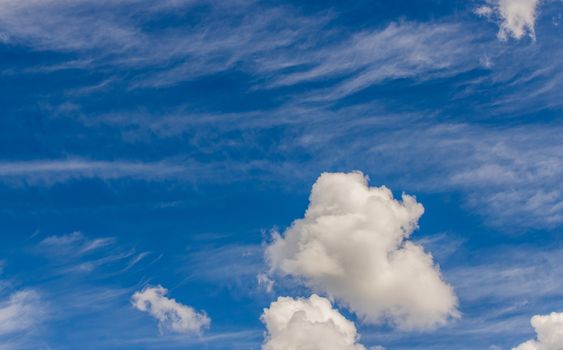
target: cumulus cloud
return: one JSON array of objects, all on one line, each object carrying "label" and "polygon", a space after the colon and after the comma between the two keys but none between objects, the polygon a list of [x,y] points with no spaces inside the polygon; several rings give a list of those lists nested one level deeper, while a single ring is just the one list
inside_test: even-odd
[{"label": "cumulus cloud", "polygon": [[134,307],[139,310],[148,313],[159,321],[159,328],[161,332],[168,331],[176,333],[201,333],[202,330],[210,326],[211,321],[205,313],[198,313],[192,308],[177,302],[176,300],[166,297],[168,290],[159,285],[155,287],[147,287],[132,296],[131,301]]},{"label": "cumulus cloud", "polygon": [[434,265],[432,256],[426,253],[422,247],[408,240],[424,210],[414,197],[403,194],[401,201],[394,199],[391,191],[385,187],[368,188],[368,179],[360,172],[348,173],[323,173],[312,187],[309,206],[303,219],[296,220],[282,235],[274,232],[274,240],[266,250],[266,257],[273,272],[294,276],[305,282],[308,287],[326,293],[342,302],[357,314],[369,322],[376,323],[387,320],[403,329],[425,329],[444,324],[452,317],[458,317],[457,299],[452,289],[442,278],[438,267]]},{"label": "cumulus cloud", "polygon": [[537,340],[530,340],[512,349],[515,350],[559,350],[563,349],[563,313],[558,313],[554,312],[548,315],[536,315],[531,319],[531,323],[537,334]]},{"label": "cumulus cloud", "polygon": [[24,331],[29,329],[35,325],[42,319],[45,314],[45,310],[41,304],[39,294],[32,290],[22,290],[12,294],[4,301],[0,301],[0,336],[8,335],[14,333]]},{"label": "cumulus cloud", "polygon": [[280,297],[266,309],[261,317],[262,322],[267,326],[267,337],[262,350],[365,350],[365,347],[357,343],[358,337],[355,325],[336,310],[332,308],[331,302],[327,299],[314,294],[309,299],[300,298],[296,299],[288,297]]},{"label": "cumulus cloud", "polygon": [[504,41],[511,37],[519,40],[527,34],[533,39],[535,39],[535,25],[537,9],[540,0],[499,0],[494,2],[490,0],[490,4],[478,7],[474,12],[479,15],[490,18],[494,15],[498,16],[500,20],[500,27],[497,36],[499,39]]}]

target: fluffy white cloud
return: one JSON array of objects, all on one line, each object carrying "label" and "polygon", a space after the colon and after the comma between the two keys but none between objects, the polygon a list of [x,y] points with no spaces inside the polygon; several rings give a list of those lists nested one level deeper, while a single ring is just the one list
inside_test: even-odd
[{"label": "fluffy white cloud", "polygon": [[135,293],[132,297],[131,301],[134,307],[140,311],[147,312],[159,321],[159,328],[161,332],[165,331],[169,331],[177,333],[199,333],[205,328],[210,326],[211,321],[205,313],[198,313],[192,308],[177,302],[176,300],[166,297],[168,290],[160,286],[154,287],[146,287],[141,291]]},{"label": "fluffy white cloud", "polygon": [[0,336],[11,334],[17,332],[24,331],[32,327],[43,318],[45,313],[40,301],[39,295],[34,290],[22,290],[12,294],[4,301],[0,302]]},{"label": "fluffy white cloud", "polygon": [[417,222],[425,209],[413,197],[403,194],[402,201],[395,200],[391,191],[385,187],[369,188],[367,178],[360,172],[348,173],[323,173],[314,185],[310,197],[310,203],[303,219],[296,220],[282,235],[275,233],[273,242],[265,252],[272,272],[295,276],[303,280],[310,288],[326,293],[342,302],[357,314],[369,322],[375,323],[387,320],[404,329],[427,329],[446,323],[450,317],[457,317],[457,299],[451,287],[444,282],[438,269],[433,263],[432,257],[424,251],[422,247],[407,240],[417,226]]},{"label": "fluffy white cloud", "polygon": [[502,21],[498,35],[501,40],[506,40],[510,36],[520,40],[527,32],[532,38],[535,38],[535,29],[536,11],[539,1],[540,0],[499,0],[499,11]]},{"label": "fluffy white cloud", "polygon": [[358,337],[355,325],[333,308],[329,300],[313,294],[310,298],[306,299],[301,298],[297,299],[286,297],[279,297],[277,301],[271,303],[270,308],[265,309],[261,319],[267,327],[267,337],[262,350],[365,350],[365,347],[357,343]]},{"label": "fluffy white cloud", "polygon": [[516,39],[520,39],[527,34],[533,39],[535,39],[535,25],[537,8],[540,0],[499,0],[497,1],[490,1],[491,5],[485,5],[480,7],[475,10],[476,14],[490,18],[495,14],[499,16],[500,20],[500,28],[497,36],[501,40],[507,40],[510,36]]},{"label": "fluffy white cloud", "polygon": [[563,350],[563,313],[556,313],[554,312],[548,315],[537,315],[532,318],[531,323],[537,334],[537,340],[530,340],[512,349],[515,350]]}]

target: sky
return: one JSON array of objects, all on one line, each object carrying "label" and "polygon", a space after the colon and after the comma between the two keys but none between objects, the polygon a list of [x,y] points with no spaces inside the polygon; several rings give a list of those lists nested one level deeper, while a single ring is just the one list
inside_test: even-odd
[{"label": "sky", "polygon": [[420,350],[463,349],[563,350],[563,119],[563,2],[559,0],[365,0],[349,1],[157,0],[0,0],[0,349],[109,349]]}]

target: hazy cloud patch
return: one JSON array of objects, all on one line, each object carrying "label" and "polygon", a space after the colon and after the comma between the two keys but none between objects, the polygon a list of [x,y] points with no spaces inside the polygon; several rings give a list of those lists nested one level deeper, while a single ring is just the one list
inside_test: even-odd
[{"label": "hazy cloud patch", "polygon": [[45,309],[41,301],[39,294],[35,291],[30,289],[26,289],[12,293],[4,300],[0,300],[0,337],[28,330],[40,323],[45,316]]}]

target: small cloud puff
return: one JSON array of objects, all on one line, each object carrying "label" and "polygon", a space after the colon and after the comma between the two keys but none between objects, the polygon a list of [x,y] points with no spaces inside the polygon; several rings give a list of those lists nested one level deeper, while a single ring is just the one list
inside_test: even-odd
[{"label": "small cloud puff", "polygon": [[458,317],[457,300],[452,288],[444,282],[439,270],[433,263],[432,256],[426,253],[422,247],[408,240],[424,210],[414,197],[403,194],[402,201],[395,200],[390,190],[385,187],[374,188],[368,187],[367,178],[360,172],[348,173],[323,173],[314,185],[310,197],[310,203],[303,219],[296,220],[282,235],[274,233],[274,241],[266,250],[266,257],[273,272],[294,276],[304,281],[307,286],[339,300],[368,322],[377,323],[387,320],[403,329],[427,329],[446,323],[450,317]]},{"label": "small cloud puff", "polygon": [[355,325],[333,308],[329,300],[313,294],[310,298],[306,299],[301,298],[295,299],[288,297],[280,297],[266,309],[261,317],[262,322],[267,326],[267,337],[263,345],[262,350],[303,350],[307,349],[338,350],[365,350],[365,347],[357,343],[358,337]]},{"label": "small cloud puff", "polygon": [[552,313],[544,316],[538,315],[534,316],[531,320],[531,323],[537,334],[537,340],[530,340],[512,349],[513,350],[559,350],[563,349],[563,313]]},{"label": "small cloud puff", "polygon": [[537,10],[540,0],[498,0],[496,1],[490,0],[488,5],[484,5],[475,9],[476,14],[490,19],[494,16],[498,16],[500,20],[500,27],[497,36],[500,40],[505,41],[510,37],[520,40],[527,34],[535,41],[535,25]]},{"label": "small cloud puff", "polygon": [[159,285],[155,287],[146,287],[142,290],[134,294],[131,299],[132,305],[139,310],[148,313],[159,321],[159,329],[162,333],[166,331],[177,333],[201,333],[203,329],[210,327],[211,321],[205,313],[198,313],[192,308],[177,302],[176,300],[166,297],[168,290]]}]

